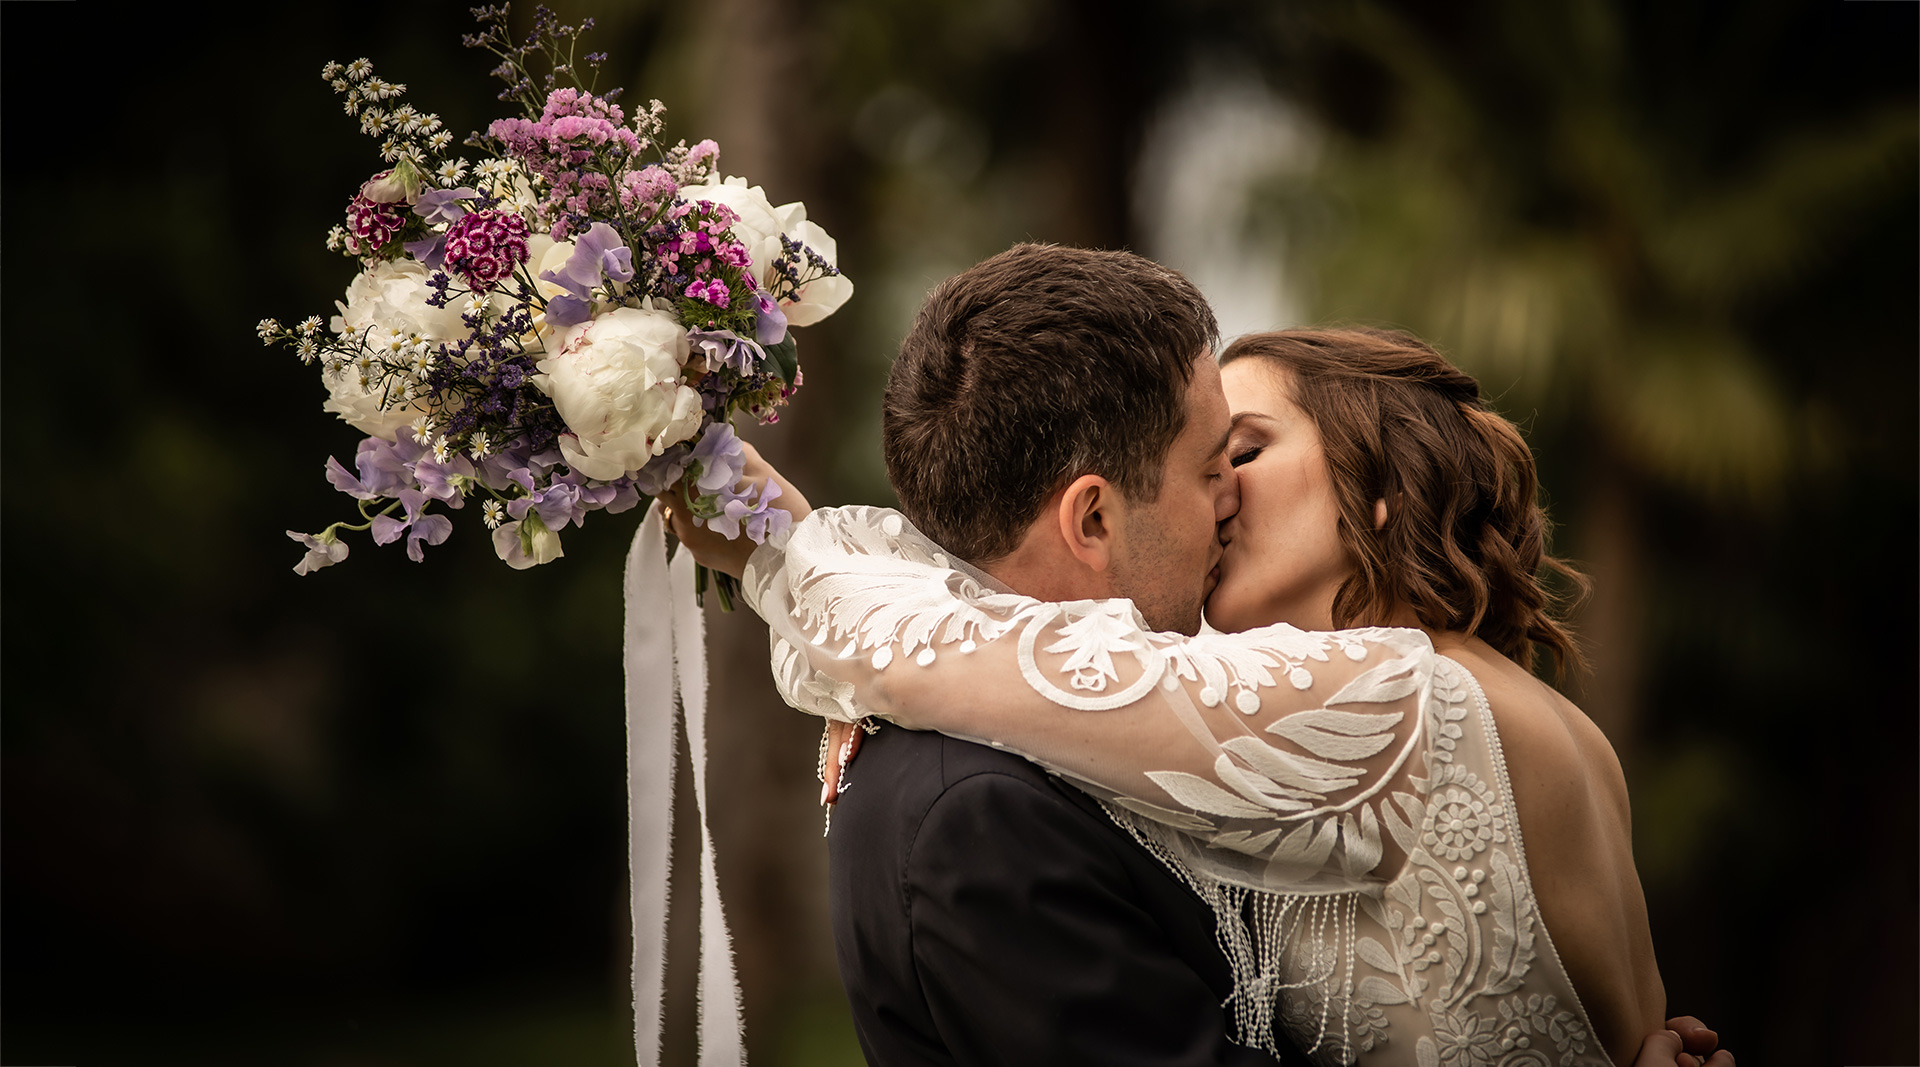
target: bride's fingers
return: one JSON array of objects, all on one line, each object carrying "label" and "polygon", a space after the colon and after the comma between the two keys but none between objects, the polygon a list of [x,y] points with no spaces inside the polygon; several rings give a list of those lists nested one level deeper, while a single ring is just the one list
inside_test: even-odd
[{"label": "bride's fingers", "polygon": [[1718,1047],[1718,1035],[1696,1017],[1688,1016],[1672,1017],[1666,1021],[1667,1028],[1679,1034],[1683,1043],[1684,1051],[1697,1057],[1706,1057]]},{"label": "bride's fingers", "polygon": [[1633,1062],[1632,1067],[1694,1067],[1697,1062],[1683,1051],[1683,1042],[1680,1034],[1672,1030],[1661,1030],[1648,1035],[1643,1041],[1640,1051]]}]

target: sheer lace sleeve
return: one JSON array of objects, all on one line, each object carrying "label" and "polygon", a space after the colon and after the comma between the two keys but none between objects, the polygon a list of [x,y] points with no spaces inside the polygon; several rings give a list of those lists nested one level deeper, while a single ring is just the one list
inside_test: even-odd
[{"label": "sheer lace sleeve", "polygon": [[844,721],[875,715],[908,728],[933,730],[1015,751],[1159,828],[1158,838],[1194,868],[1247,888],[1311,891],[1378,882],[1402,865],[1395,824],[1404,817],[1385,799],[1422,761],[1411,759],[1433,732],[1423,721],[1438,661],[1424,633],[1384,628],[1312,634],[1281,625],[1241,634],[1186,636],[1149,631],[1129,600],[1046,603],[997,589],[991,578],[947,556],[894,511],[856,507],[822,510],[755,553],[744,580],[747,599],[770,625],[774,672],[783,697],[800,710]]}]

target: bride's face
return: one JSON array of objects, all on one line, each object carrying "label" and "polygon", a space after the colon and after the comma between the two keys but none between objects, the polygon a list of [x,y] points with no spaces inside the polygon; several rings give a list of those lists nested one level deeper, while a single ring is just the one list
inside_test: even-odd
[{"label": "bride's face", "polygon": [[1207,621],[1220,630],[1234,632],[1282,621],[1306,629],[1332,629],[1332,597],[1353,568],[1337,533],[1338,507],[1317,431],[1311,419],[1293,403],[1291,373],[1271,360],[1251,356],[1223,367],[1223,383],[1233,421],[1227,453],[1239,476],[1240,510],[1220,528],[1224,547],[1218,584],[1206,606]]}]

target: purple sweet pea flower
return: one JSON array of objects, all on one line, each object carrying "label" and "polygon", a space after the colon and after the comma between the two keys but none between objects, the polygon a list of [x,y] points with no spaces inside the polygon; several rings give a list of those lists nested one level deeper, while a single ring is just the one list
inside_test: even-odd
[{"label": "purple sweet pea flower", "polygon": [[555,478],[555,484],[572,485],[579,493],[580,516],[574,519],[575,525],[580,525],[585,511],[602,509],[619,496],[619,488],[614,484],[593,481],[577,471],[570,470],[568,474]]},{"label": "purple sweet pea flower", "polygon": [[383,545],[397,540],[418,518],[427,501],[426,496],[417,489],[409,488],[399,492],[398,497],[405,515],[404,519],[385,513],[374,516],[371,522],[372,538],[376,544]]},{"label": "purple sweet pea flower", "polygon": [[459,201],[480,199],[480,194],[474,189],[462,187],[448,190],[433,189],[422,192],[412,210],[430,225],[444,223],[451,224],[468,212]]},{"label": "purple sweet pea flower", "polygon": [[405,518],[401,519],[385,513],[375,516],[371,522],[371,533],[375,544],[387,544],[399,539],[403,532],[408,538],[407,550],[410,560],[423,563],[424,555],[422,543],[438,545],[444,542],[451,533],[451,520],[444,516],[425,514],[430,499],[419,490],[410,488],[399,492],[398,497],[403,507]]},{"label": "purple sweet pea flower", "polygon": [[330,532],[317,536],[289,530],[286,535],[307,547],[306,555],[293,569],[298,574],[304,575],[345,560],[349,553],[349,546]]},{"label": "purple sweet pea flower", "polygon": [[564,481],[557,481],[543,489],[537,488],[530,472],[523,470],[514,472],[512,477],[529,495],[511,500],[507,506],[507,512],[514,520],[523,520],[530,510],[538,513],[548,530],[557,532],[570,521],[577,523],[584,518],[586,508],[581,505],[579,488]]},{"label": "purple sweet pea flower", "polygon": [[476,471],[466,456],[455,454],[447,463],[441,463],[428,454],[417,461],[414,468],[414,477],[421,490],[426,496],[447,502],[450,507],[457,509],[464,506],[464,498],[453,480],[457,477],[472,478]]},{"label": "purple sweet pea flower", "polygon": [[692,351],[705,356],[707,368],[729,367],[743,376],[751,375],[757,366],[765,360],[765,354],[758,344],[740,337],[729,330],[708,330],[695,328],[688,331],[688,338]]},{"label": "purple sweet pea flower", "polygon": [[564,555],[558,535],[545,527],[536,511],[525,520],[504,524],[493,532],[493,541],[497,556],[514,569],[526,569]]},{"label": "purple sweet pea flower", "polygon": [[602,506],[610,514],[620,514],[637,506],[643,498],[638,489],[630,478],[622,478],[608,486],[614,490],[614,495]]},{"label": "purple sweet pea flower", "polygon": [[737,539],[743,532],[756,543],[763,543],[768,536],[784,531],[791,525],[791,514],[785,510],[770,507],[771,502],[783,493],[776,483],[768,481],[761,489],[756,499],[750,499],[752,494],[734,494],[730,491],[724,492],[720,514],[705,520],[706,527],[730,539]]},{"label": "purple sweet pea flower", "polygon": [[451,533],[452,525],[450,518],[440,515],[423,515],[414,521],[409,532],[407,550],[410,559],[415,562],[423,562],[424,556],[422,542],[436,546],[444,542]]},{"label": "purple sweet pea flower", "polygon": [[421,240],[404,242],[403,247],[408,255],[431,270],[440,270],[445,260],[446,234],[436,234]]},{"label": "purple sweet pea flower", "polygon": [[744,466],[744,447],[727,423],[717,422],[709,426],[694,449],[690,458],[693,464],[699,465],[700,471],[695,483],[703,495],[728,491],[740,479]]},{"label": "purple sweet pea flower", "polygon": [[378,495],[367,488],[363,481],[345,468],[337,459],[329,456],[325,468],[327,480],[338,490],[360,500],[373,499]]},{"label": "purple sweet pea flower", "polygon": [[360,443],[355,458],[362,490],[378,496],[392,497],[413,484],[412,466],[426,450],[403,434],[397,441],[391,441],[370,437]]},{"label": "purple sweet pea flower", "polygon": [[577,242],[573,253],[560,269],[541,273],[540,278],[561,286],[577,298],[585,301],[604,276],[616,282],[626,282],[633,278],[632,253],[612,227],[603,222],[596,222]]},{"label": "purple sweet pea flower", "polygon": [[[548,299],[545,309],[546,319],[549,325],[562,330],[587,321],[592,317],[590,301],[569,295],[559,294]],[[546,272],[541,276],[544,278],[553,272]]]},{"label": "purple sweet pea flower", "polygon": [[755,338],[762,345],[776,345],[785,339],[789,322],[775,299],[764,290],[755,290]]},{"label": "purple sweet pea flower", "polygon": [[476,475],[484,485],[496,491],[505,491],[511,484],[517,484],[514,474],[519,471],[527,470],[533,462],[524,437],[519,437],[509,442],[506,447],[490,453],[481,459]]},{"label": "purple sweet pea flower", "polygon": [[660,455],[653,458],[639,471],[633,474],[631,483],[637,493],[647,496],[656,496],[664,492],[681,479],[691,462],[691,448],[685,442],[670,448]]}]

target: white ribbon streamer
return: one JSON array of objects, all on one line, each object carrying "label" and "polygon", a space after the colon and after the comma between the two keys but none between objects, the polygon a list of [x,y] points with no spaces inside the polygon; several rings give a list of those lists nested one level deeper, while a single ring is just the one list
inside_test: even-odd
[{"label": "white ribbon streamer", "polygon": [[664,973],[670,870],[676,703],[685,710],[701,833],[698,1008],[699,1067],[741,1067],[745,1061],[739,990],[735,977],[730,939],[717,886],[713,841],[708,825],[705,725],[706,673],[703,618],[694,595],[694,563],[686,551],[667,565],[662,506],[654,501],[630,549],[625,576],[625,653],[634,1033],[638,1067],[655,1067],[660,1061],[664,1003]]}]

